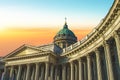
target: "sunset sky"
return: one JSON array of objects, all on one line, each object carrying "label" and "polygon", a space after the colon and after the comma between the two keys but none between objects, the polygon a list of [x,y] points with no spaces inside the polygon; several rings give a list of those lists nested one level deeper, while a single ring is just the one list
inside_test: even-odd
[{"label": "sunset sky", "polygon": [[65,21],[64,18],[67,17],[67,22],[69,26],[69,27],[75,34],[78,38],[78,40],[79,40],[89,33],[92,29],[98,25],[101,20],[105,17],[111,7],[114,0],[69,0],[0,0],[0,56],[4,56],[24,44],[28,44],[37,46],[43,44],[47,44],[52,42],[55,35],[63,26]]}]

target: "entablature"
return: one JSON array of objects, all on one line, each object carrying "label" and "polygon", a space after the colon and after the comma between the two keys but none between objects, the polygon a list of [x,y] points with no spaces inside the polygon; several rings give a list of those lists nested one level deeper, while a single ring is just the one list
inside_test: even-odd
[{"label": "entablature", "polygon": [[27,55],[23,56],[17,56],[13,57],[7,58],[2,59],[7,63],[5,64],[6,66],[15,65],[25,64],[32,63],[36,63],[40,62],[38,63],[43,62],[47,62],[56,64],[57,59],[56,61],[57,57],[58,56],[53,53],[54,52],[49,51],[50,52],[38,53],[30,55],[25,56]]}]

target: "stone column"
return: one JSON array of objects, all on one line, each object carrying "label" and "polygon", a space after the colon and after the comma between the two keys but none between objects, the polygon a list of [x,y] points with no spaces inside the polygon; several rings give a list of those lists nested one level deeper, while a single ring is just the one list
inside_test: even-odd
[{"label": "stone column", "polygon": [[[35,77],[36,67],[33,66],[32,72],[31,75],[31,80],[35,80]],[[39,72],[38,70],[37,72]]]},{"label": "stone column", "polygon": [[69,65],[67,68],[67,80],[70,80],[71,76],[70,78],[71,74],[71,70],[70,72],[71,69]]},{"label": "stone column", "polygon": [[74,80],[78,80],[78,73],[79,75],[78,70],[78,64],[75,63],[74,72],[74,76],[75,74],[74,79]]},{"label": "stone column", "polygon": [[116,44],[118,56],[119,62],[119,67],[120,65],[120,33],[119,35],[117,31],[114,32],[114,37]]},{"label": "stone column", "polygon": [[10,73],[10,80],[14,79],[13,78],[13,74],[14,68],[15,67],[11,66]]},{"label": "stone column", "polygon": [[87,64],[88,76],[88,80],[92,80],[92,73],[91,62],[91,58],[89,54],[87,57]]},{"label": "stone column", "polygon": [[74,80],[74,62],[70,62],[71,72],[71,80]]},{"label": "stone column", "polygon": [[23,70],[22,75],[22,80],[26,80],[26,78],[27,66],[25,67],[23,66],[22,72]]},{"label": "stone column", "polygon": [[64,63],[62,66],[62,80],[66,80],[66,65]]},{"label": "stone column", "polygon": [[79,80],[83,80],[83,74],[82,76],[83,72],[82,66],[82,62],[81,57],[78,61],[79,69]]},{"label": "stone column", "polygon": [[44,65],[43,67],[41,63],[42,68],[41,66],[41,73],[40,80],[44,80],[45,78],[45,67]]},{"label": "stone column", "polygon": [[58,70],[56,65],[55,70],[55,80],[57,80],[57,76],[58,72],[57,74]]},{"label": "stone column", "polygon": [[55,65],[51,64],[51,68],[50,72],[51,70],[50,76],[50,80],[53,80],[53,77],[54,73],[53,75],[54,71],[54,66]]},{"label": "stone column", "polygon": [[6,66],[4,68],[4,73],[3,71],[1,80],[9,80],[10,78],[9,74],[10,76],[10,74]]},{"label": "stone column", "polygon": [[100,52],[97,48],[95,51],[96,55],[97,68],[97,74],[98,80],[102,80],[102,69],[101,65],[102,67],[101,63]]},{"label": "stone column", "polygon": [[108,72],[107,70],[108,74],[108,79],[110,80],[114,80],[114,77],[112,64],[111,55],[109,43],[106,41],[104,46],[105,48],[105,56],[108,69],[107,68]]},{"label": "stone column", "polygon": [[35,80],[39,80],[39,63],[36,63],[36,67],[35,74]]},{"label": "stone column", "polygon": [[95,53],[92,57],[92,73],[93,77],[92,78],[93,80],[97,80],[97,67],[96,58]]},{"label": "stone column", "polygon": [[26,80],[30,80],[30,64],[27,64],[27,69],[26,76]]},{"label": "stone column", "polygon": [[48,80],[49,74],[49,63],[47,61],[45,64],[46,68],[45,69],[45,80]]},{"label": "stone column", "polygon": [[21,74],[22,66],[20,65],[19,64],[18,69],[17,80],[22,80],[20,78]]},{"label": "stone column", "polygon": [[82,80],[87,80],[87,76],[88,78],[87,73],[87,61],[83,61],[83,75],[84,79]]}]

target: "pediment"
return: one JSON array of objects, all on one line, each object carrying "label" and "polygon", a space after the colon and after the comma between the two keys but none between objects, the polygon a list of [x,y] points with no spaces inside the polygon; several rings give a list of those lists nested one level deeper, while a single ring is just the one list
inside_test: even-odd
[{"label": "pediment", "polygon": [[38,50],[35,50],[30,48],[26,48],[22,50],[16,53],[18,54],[14,55],[17,56],[28,55],[33,54],[38,52]]},{"label": "pediment", "polygon": [[6,56],[5,58],[17,57],[21,56],[25,56],[35,54],[40,52],[44,52],[43,51],[35,47],[33,47],[26,45],[24,45],[20,47],[15,50]]}]

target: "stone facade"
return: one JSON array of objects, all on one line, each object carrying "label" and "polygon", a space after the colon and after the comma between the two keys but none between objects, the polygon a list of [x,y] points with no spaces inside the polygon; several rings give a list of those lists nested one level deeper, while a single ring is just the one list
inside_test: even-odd
[{"label": "stone facade", "polygon": [[109,12],[99,25],[89,34],[83,39],[63,49],[62,48],[62,53],[58,55],[54,53],[54,50],[49,50],[48,47],[41,46],[37,47],[28,45],[24,45],[14,51],[6,56],[5,56],[4,60],[5,62],[5,66],[4,71],[2,75],[3,80],[119,80],[120,78],[120,0],[115,0]]}]

